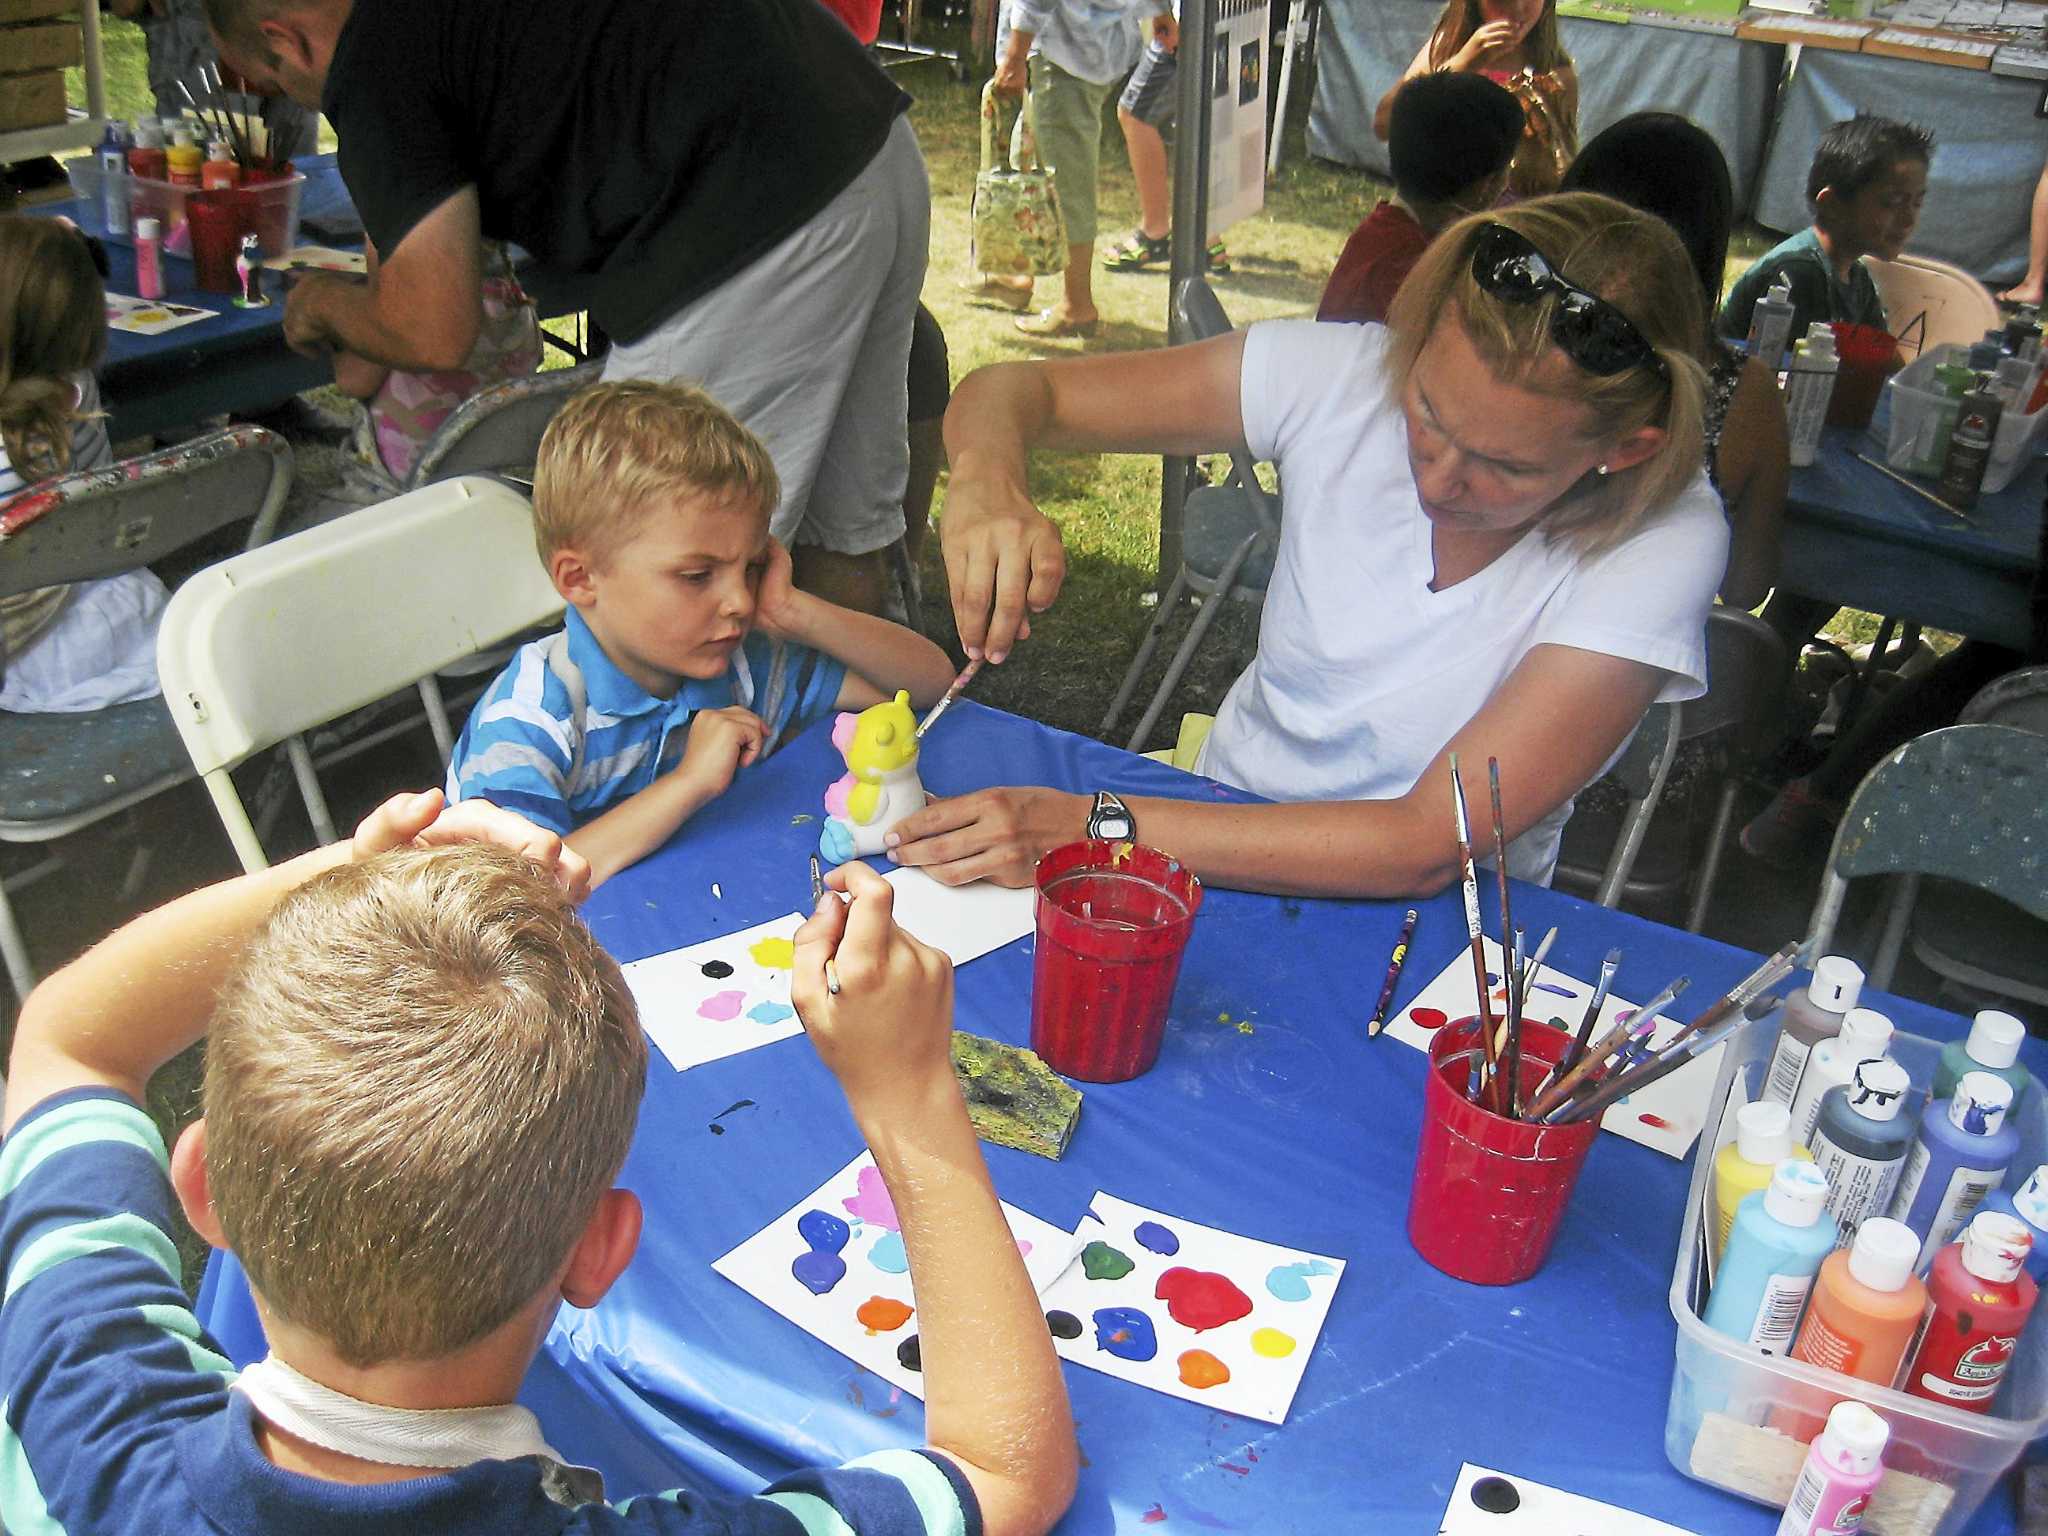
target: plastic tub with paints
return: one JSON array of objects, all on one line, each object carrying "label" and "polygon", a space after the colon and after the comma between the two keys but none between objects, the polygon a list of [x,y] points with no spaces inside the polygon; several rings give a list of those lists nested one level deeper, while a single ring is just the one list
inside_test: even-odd
[{"label": "plastic tub with paints", "polygon": [[[1966,362],[1969,348],[1951,342],[1930,349],[1884,384],[1891,406],[1886,446],[1886,462],[1895,469],[1925,472],[1930,463],[1938,466],[1946,451],[1945,424],[1952,429],[1955,412],[1953,399],[1934,385],[1935,367]],[[2038,445],[2044,425],[2048,425],[2048,406],[2029,415],[2013,409],[2002,414],[1982,487],[1984,493],[2000,492],[2017,477]]]}]

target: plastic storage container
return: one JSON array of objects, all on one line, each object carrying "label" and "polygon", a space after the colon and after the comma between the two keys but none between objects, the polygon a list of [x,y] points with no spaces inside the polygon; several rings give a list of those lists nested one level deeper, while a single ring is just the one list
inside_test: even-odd
[{"label": "plastic storage container", "polygon": [[109,181],[123,182],[132,217],[156,217],[161,223],[166,249],[172,255],[190,258],[189,234],[185,231],[187,198],[196,197],[230,201],[237,207],[243,225],[258,236],[260,250],[266,259],[287,255],[298,243],[299,210],[305,175],[293,170],[280,179],[207,192],[154,179],[108,173],[91,157],[79,157],[66,163],[67,175],[75,194],[85,203],[75,216],[87,232],[124,244],[132,243],[132,235],[106,229],[103,195]]},{"label": "plastic storage container", "polygon": [[[1665,1437],[1667,1457],[1685,1474],[1772,1507],[1783,1508],[1806,1455],[1806,1445],[1776,1426],[1821,1422],[1835,1402],[1855,1398],[1877,1411],[1892,1426],[1886,1478],[1873,1503],[1868,1529],[1886,1536],[1958,1536],[1998,1479],[2048,1426],[2048,1327],[2039,1308],[2026,1329],[1991,1415],[1965,1412],[1766,1353],[1709,1329],[1698,1315],[1706,1290],[1703,1244],[1718,1137],[1706,1134],[1698,1144],[1669,1300],[1677,1324],[1676,1357]],[[1751,1027],[1728,1042],[1706,1125],[1717,1128],[1739,1074],[1747,1099],[1759,1096],[1774,1043],[1773,1030]],[[2048,1109],[2039,1088],[2023,1097],[2015,1114],[2022,1139],[2014,1170],[2019,1178],[2048,1158]],[[1898,1032],[1890,1050],[1919,1087],[1930,1084],[1938,1064],[1940,1043]]]},{"label": "plastic storage container", "polygon": [[[1890,400],[1890,424],[1886,447],[1886,460],[1893,468],[1906,469],[1927,456],[1927,448],[1940,457],[1942,444],[1922,442],[1922,437],[1936,433],[1947,397],[1932,387],[1934,369],[1942,363],[1966,363],[1969,348],[1951,343],[1929,349],[1884,385]],[[2001,491],[2016,478],[2038,444],[2043,426],[2048,423],[2048,406],[2030,415],[2009,409],[2002,416],[1981,490],[1986,494]]]}]

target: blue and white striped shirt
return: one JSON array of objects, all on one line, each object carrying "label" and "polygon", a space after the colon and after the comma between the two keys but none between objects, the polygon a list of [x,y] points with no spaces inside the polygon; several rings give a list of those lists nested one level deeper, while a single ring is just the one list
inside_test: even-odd
[{"label": "blue and white striped shirt", "polygon": [[767,726],[769,748],[835,710],[846,668],[827,655],[754,632],[747,634],[724,677],[686,681],[671,700],[651,696],[612,661],[575,608],[569,608],[564,633],[523,646],[474,708],[451,759],[447,788],[449,801],[481,797],[563,835],[648,786],[682,758],[691,717],[700,709],[742,706],[761,716]]}]

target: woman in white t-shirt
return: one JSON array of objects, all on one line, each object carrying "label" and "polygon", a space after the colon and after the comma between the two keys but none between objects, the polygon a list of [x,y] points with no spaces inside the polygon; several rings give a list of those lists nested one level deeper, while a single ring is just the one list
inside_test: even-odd
[{"label": "woman in white t-shirt", "polygon": [[1255,660],[1224,700],[1198,769],[1284,804],[1245,806],[1133,797],[1121,806],[1044,788],[996,789],[938,802],[903,823],[891,856],[955,884],[980,877],[1021,885],[1044,850],[1105,828],[1170,850],[1215,885],[1310,895],[1411,896],[1442,889],[1457,870],[1447,758],[1455,750],[1482,786],[1488,756],[1500,758],[1511,873],[1547,882],[1573,796],[1617,755],[1652,701],[1692,698],[1705,689],[1704,622],[1726,559],[1726,520],[1701,468],[1704,311],[1693,267],[1666,225],[1603,196],[1571,193],[1468,219],[1442,233],[1399,292],[1386,327],[1277,322],[1171,351],[984,368],[962,383],[946,420],[953,479],[942,528],[963,643],[998,662],[1057,594],[1065,569],[1057,532],[1028,500],[1024,465],[1031,446],[1186,454],[1234,449],[1279,465],[1284,525]]}]

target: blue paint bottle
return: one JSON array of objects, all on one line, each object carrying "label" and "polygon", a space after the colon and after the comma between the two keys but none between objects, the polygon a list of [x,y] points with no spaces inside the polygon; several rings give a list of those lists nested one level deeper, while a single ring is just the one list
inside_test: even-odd
[{"label": "blue paint bottle", "polygon": [[1741,1200],[1703,1317],[1707,1326],[1773,1354],[1786,1355],[1817,1271],[1836,1245],[1837,1223],[1826,1211],[1829,1183],[1812,1162],[1786,1157],[1775,1166],[1770,1187]]},{"label": "blue paint bottle", "polygon": [[1887,1058],[1859,1062],[1849,1083],[1830,1089],[1823,1098],[1812,1148],[1814,1160],[1831,1187],[1826,1207],[1839,1223],[1838,1246],[1849,1246],[1862,1220],[1886,1214],[1915,1133],[1913,1119],[1902,1111],[1912,1086],[1905,1068]]},{"label": "blue paint bottle", "polygon": [[1965,1072],[1947,1104],[1932,1103],[1922,1118],[1914,1144],[1909,1151],[1889,1213],[1923,1238],[1917,1267],[1925,1269],[1938,1250],[1954,1240],[1989,1193],[2001,1186],[2019,1147],[2020,1132],[2007,1122],[2015,1098],[2011,1083],[1990,1071]]},{"label": "blue paint bottle", "polygon": [[1981,1209],[2014,1216],[2031,1231],[2033,1241],[2025,1261],[2026,1273],[2039,1284],[2048,1284],[2048,1164],[2042,1164],[2015,1190],[1995,1189],[1986,1196]]}]

